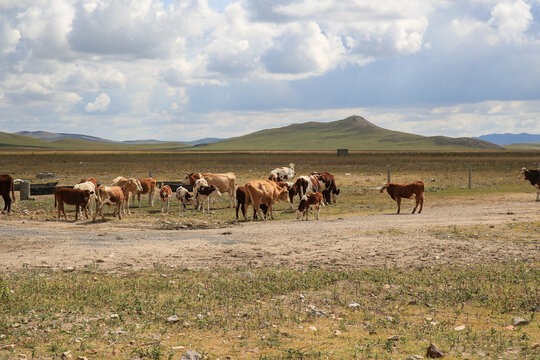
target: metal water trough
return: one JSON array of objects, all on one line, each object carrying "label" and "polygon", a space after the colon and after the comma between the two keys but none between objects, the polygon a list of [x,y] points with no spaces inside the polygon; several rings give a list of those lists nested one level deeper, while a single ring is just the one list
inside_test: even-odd
[{"label": "metal water trough", "polygon": [[187,190],[191,192],[193,191],[193,186],[188,184],[188,185],[185,184],[179,181],[164,181],[162,182],[157,182],[157,187],[160,188],[165,185],[169,185],[170,186],[172,191],[174,192],[181,186],[185,188]]}]

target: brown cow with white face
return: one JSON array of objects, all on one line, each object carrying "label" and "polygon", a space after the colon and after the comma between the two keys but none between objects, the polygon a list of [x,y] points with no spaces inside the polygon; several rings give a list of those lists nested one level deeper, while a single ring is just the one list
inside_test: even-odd
[{"label": "brown cow with white face", "polygon": [[[3,214],[7,211],[8,215],[10,212],[12,203],[16,203],[16,198],[14,192],[14,178],[9,175],[5,174],[0,176],[0,194],[4,201],[4,208],[1,214]],[[12,197],[11,199],[9,193],[11,191]]]},{"label": "brown cow with white face", "polygon": [[165,206],[168,214],[169,210],[170,200],[172,196],[172,190],[170,186],[168,185],[164,185],[160,190],[159,194],[161,201],[162,206],[161,209],[162,213],[164,213]]},{"label": "brown cow with white face", "polygon": [[66,188],[59,188],[54,191],[54,195],[55,201],[54,207],[58,209],[58,218],[59,220],[62,212],[67,221],[67,216],[64,209],[64,203],[68,205],[75,205],[75,221],[77,221],[80,208],[84,209],[85,216],[88,220],[87,206],[91,196],[93,195],[93,192],[86,190]]},{"label": "brown cow with white face", "polygon": [[421,180],[409,183],[387,183],[381,187],[380,192],[383,193],[385,189],[393,200],[397,202],[398,207],[397,214],[400,214],[401,199],[404,198],[410,199],[414,197],[416,201],[416,204],[412,212],[413,215],[420,204],[420,208],[418,214],[420,214],[422,210],[424,201],[424,184]]},{"label": "brown cow with white face", "polygon": [[323,201],[323,195],[320,191],[315,193],[309,193],[303,196],[298,207],[297,214],[297,219],[300,220],[300,216],[304,221],[304,216],[306,221],[308,220],[308,215],[311,207],[314,207],[316,210],[316,219],[319,220],[320,206],[324,206]]},{"label": "brown cow with white face", "polygon": [[113,186],[108,186],[102,185],[96,190],[99,193],[98,200],[96,203],[96,209],[93,218],[93,222],[95,222],[97,216],[101,214],[102,220],[104,220],[103,207],[105,206],[103,205],[114,206],[113,216],[116,216],[116,212],[118,212],[118,216],[121,221],[121,216],[123,204],[125,200],[124,190],[123,187]]}]

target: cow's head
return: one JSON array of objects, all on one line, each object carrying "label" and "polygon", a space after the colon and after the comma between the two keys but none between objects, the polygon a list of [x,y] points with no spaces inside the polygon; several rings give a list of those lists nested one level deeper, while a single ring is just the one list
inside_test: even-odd
[{"label": "cow's head", "polygon": [[529,171],[524,167],[522,167],[519,174],[517,178],[517,180],[525,180]]},{"label": "cow's head", "polygon": [[83,198],[84,203],[87,204],[89,201],[91,195],[95,193],[94,192],[89,190],[83,190],[84,193]]},{"label": "cow's head", "polygon": [[278,181],[276,176],[273,174],[271,174],[268,179],[268,180],[276,182]]},{"label": "cow's head", "polygon": [[302,197],[297,210],[296,212],[297,216],[297,219],[300,219],[305,211],[307,210],[308,206],[308,198],[307,194]]},{"label": "cow's head", "polygon": [[289,192],[287,188],[278,186],[278,199],[288,203],[290,202],[289,197]]},{"label": "cow's head", "polygon": [[295,164],[294,163],[290,163],[289,166],[289,168],[293,170],[294,172]]},{"label": "cow's head", "polygon": [[138,192],[138,193],[143,192],[143,188],[141,183],[138,179],[134,178],[130,178],[129,180],[129,184],[131,188],[132,188]]},{"label": "cow's head", "polygon": [[383,193],[388,187],[389,183],[387,183],[383,185],[380,187],[380,193]]},{"label": "cow's head", "polygon": [[339,190],[341,189],[335,188],[336,189],[332,190],[332,200],[335,204],[337,202],[337,198],[339,195],[341,191]]}]

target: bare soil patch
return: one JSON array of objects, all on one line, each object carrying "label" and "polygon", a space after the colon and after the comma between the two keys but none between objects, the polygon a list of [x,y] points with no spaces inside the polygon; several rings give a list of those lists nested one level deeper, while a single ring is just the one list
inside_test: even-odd
[{"label": "bare soil patch", "polygon": [[[100,223],[15,220],[3,215],[0,224],[0,233],[3,240],[0,249],[0,271],[15,271],[25,267],[49,267],[54,268],[96,266],[105,269],[144,269],[165,266],[196,269],[220,266],[233,268],[247,266],[257,267],[278,265],[296,268],[325,267],[356,267],[382,265],[403,267],[440,264],[471,264],[515,261],[524,262],[540,262],[540,236],[534,226],[522,240],[519,230],[502,237],[496,235],[515,224],[536,224],[540,219],[540,203],[531,201],[531,194],[474,195],[457,201],[440,201],[425,207],[422,214],[388,214],[326,218],[322,215],[321,220],[299,221],[293,220],[239,223],[225,227],[207,229],[155,230],[155,224],[110,222]],[[453,229],[475,227],[480,236],[453,236]],[[405,203],[402,209],[409,212],[409,204]]]}]

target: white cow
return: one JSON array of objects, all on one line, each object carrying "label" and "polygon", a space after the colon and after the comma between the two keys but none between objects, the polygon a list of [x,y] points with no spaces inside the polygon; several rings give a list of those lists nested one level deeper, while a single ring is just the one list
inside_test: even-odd
[{"label": "white cow", "polygon": [[178,201],[178,210],[180,213],[180,204],[182,203],[184,211],[186,210],[186,205],[189,203],[193,203],[194,201],[194,197],[190,194],[188,190],[181,186],[179,186],[176,191],[176,197]]},{"label": "white cow", "polygon": [[287,182],[292,181],[292,180],[295,176],[296,175],[294,167],[294,163],[290,163],[288,167],[280,167],[275,169],[270,172],[269,180],[271,180],[277,182]]},{"label": "white cow", "polygon": [[[92,217],[93,213],[92,206],[93,201],[97,201],[96,191],[95,186],[91,181],[85,181],[87,182],[76,184],[73,189],[88,190],[91,192],[90,200],[89,200],[86,208],[90,210],[90,214]],[[79,208],[79,216],[83,217],[82,216],[82,208]]]}]

